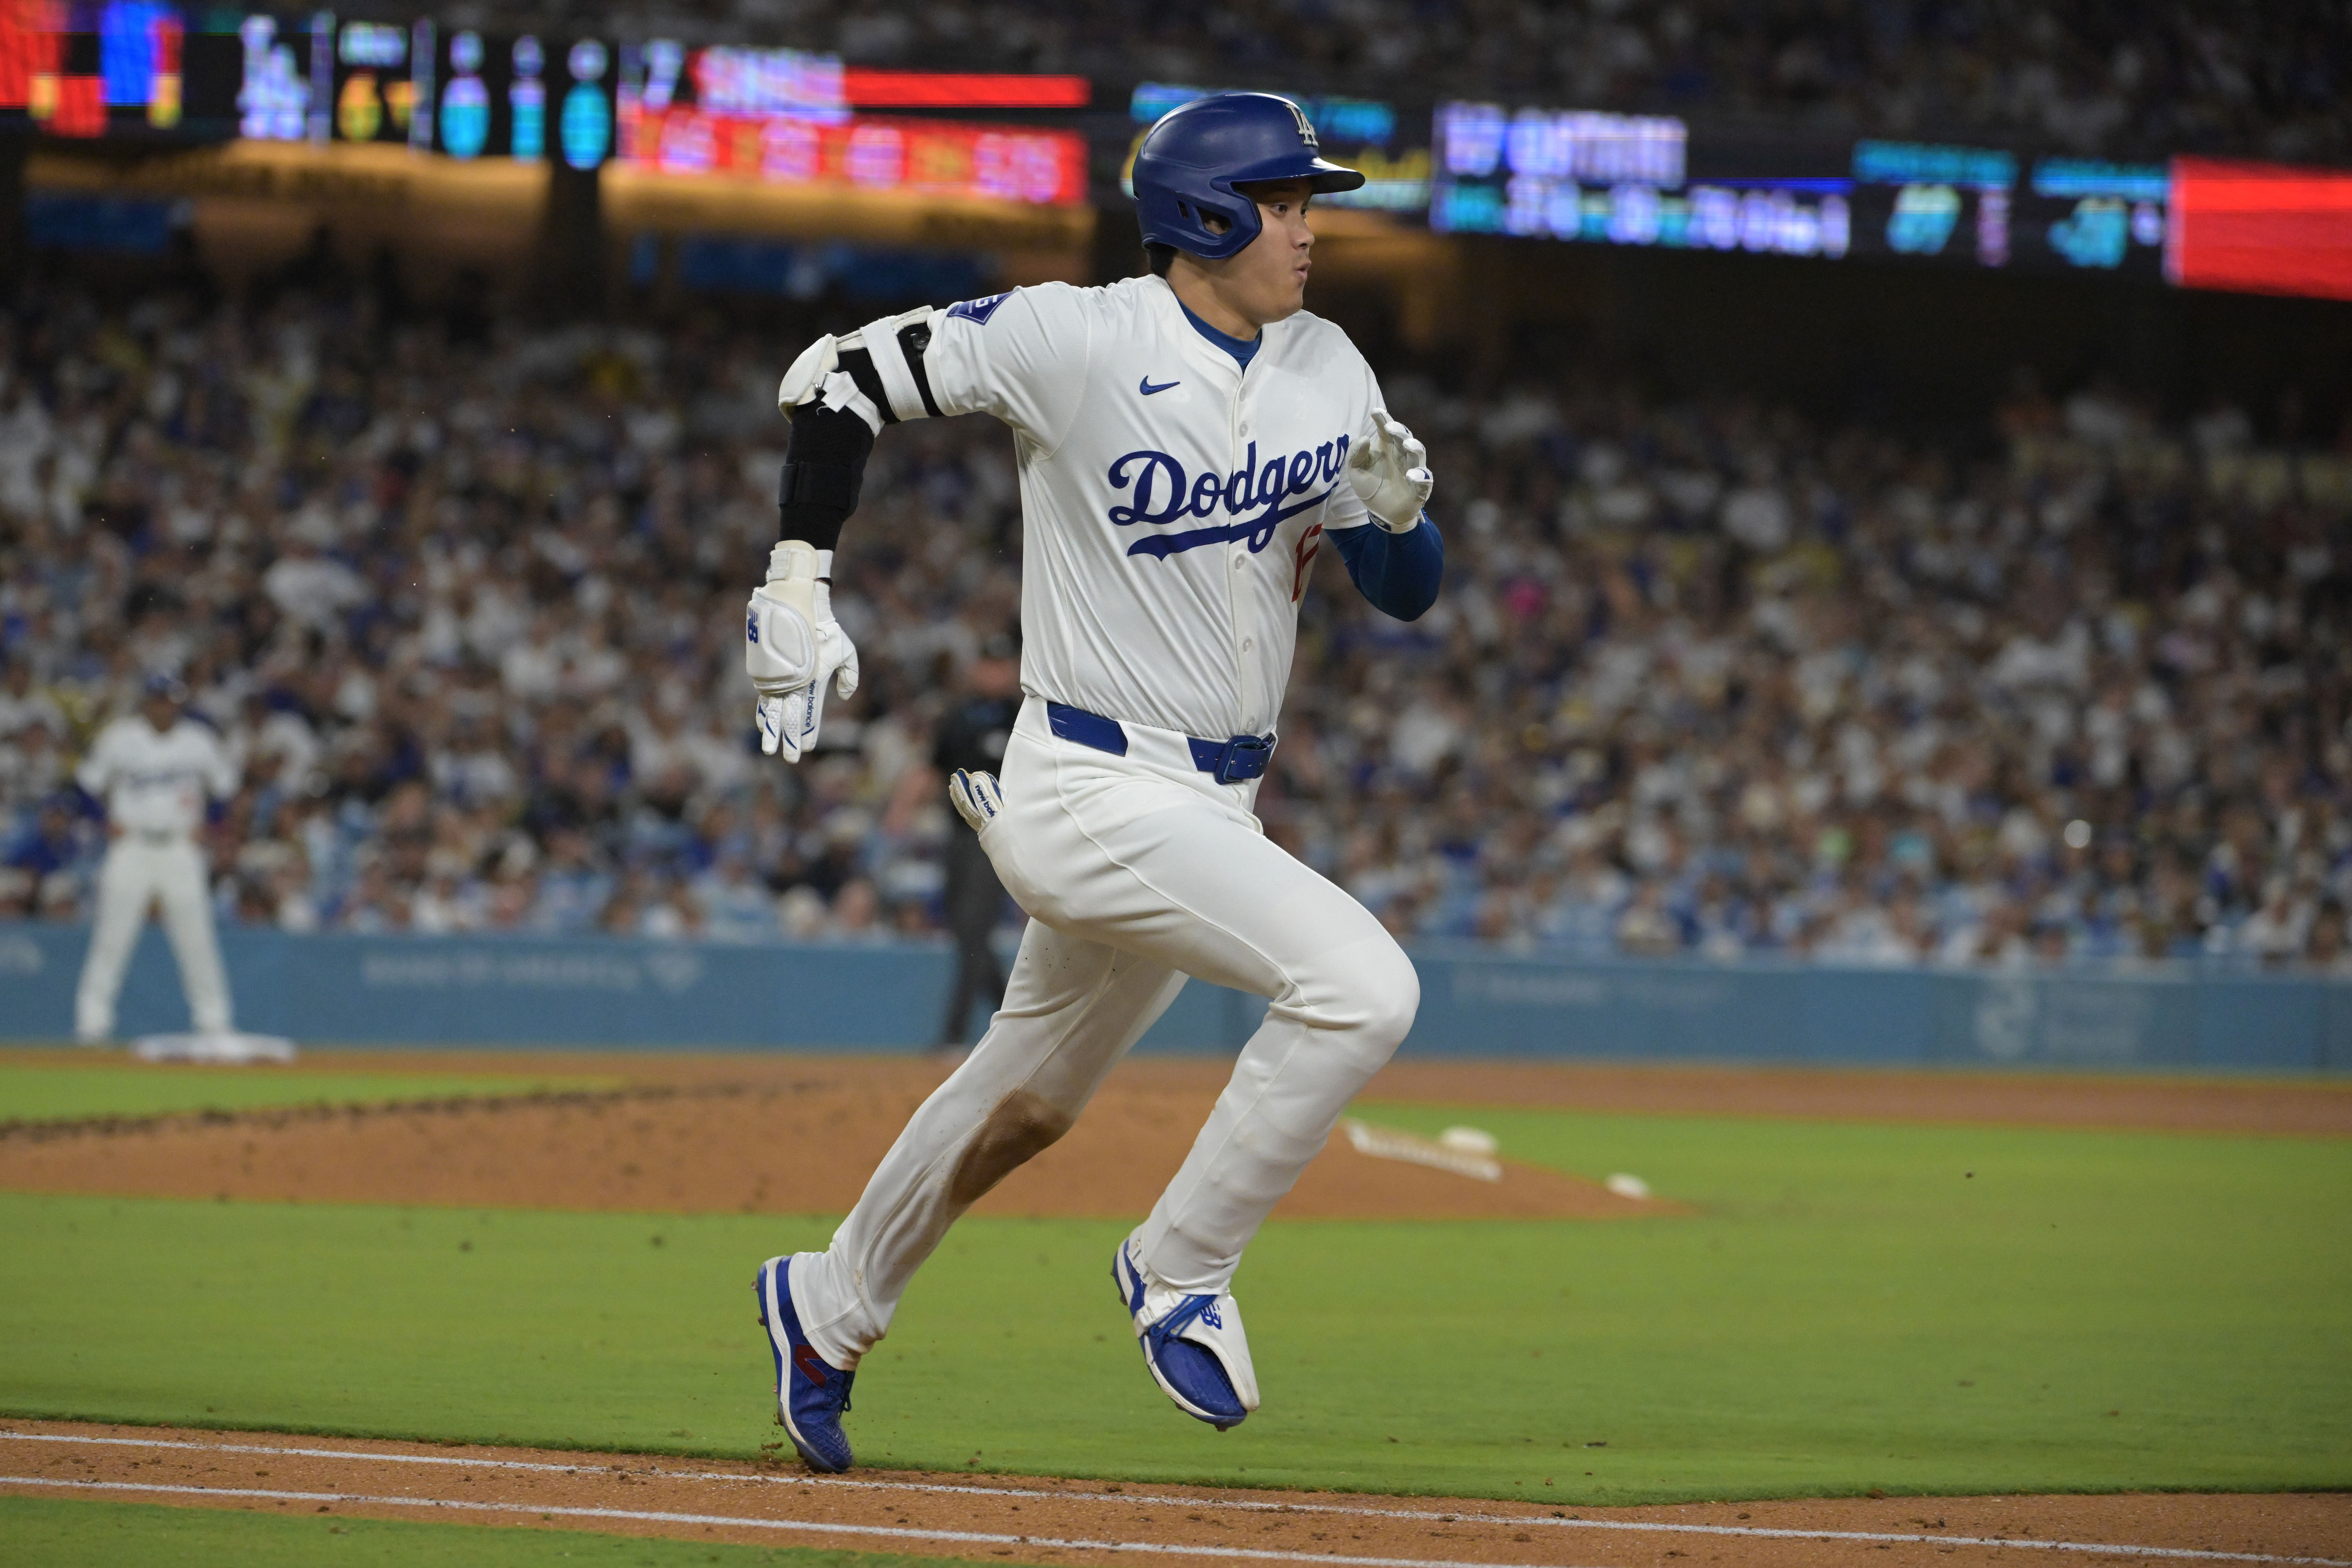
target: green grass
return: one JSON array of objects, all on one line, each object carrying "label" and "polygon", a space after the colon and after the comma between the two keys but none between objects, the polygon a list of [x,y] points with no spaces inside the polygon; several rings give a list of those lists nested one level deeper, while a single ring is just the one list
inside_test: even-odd
[{"label": "green grass", "polygon": [[716,1563],[722,1568],[957,1568],[964,1560],[623,1537],[546,1527],[489,1529],[466,1524],[299,1515],[47,1498],[0,1497],[0,1548],[7,1561],[59,1568],[118,1568],[126,1563],[170,1564],[173,1568],[406,1568],[424,1563],[441,1568],[534,1568],[559,1563],[573,1568],[677,1568]]},{"label": "green grass", "polygon": [[[1267,1406],[1222,1436],[1175,1414],[1148,1382],[1104,1276],[1120,1222],[967,1220],[907,1295],[896,1333],[866,1362],[849,1428],[866,1463],[1604,1501],[1839,1493],[2352,1487],[2352,1142],[1979,1128],[1927,1128],[1381,1107],[1377,1119],[1425,1130],[1475,1120],[1516,1154],[1596,1175],[1629,1170],[1699,1212],[1686,1218],[1585,1224],[1274,1223],[1239,1278]],[[761,1256],[824,1241],[824,1219],[644,1216],[0,1196],[0,1408],[13,1413],[746,1456],[769,1440],[765,1354],[747,1287]]]},{"label": "green grass", "polygon": [[110,1116],[142,1116],[204,1110],[239,1110],[319,1103],[348,1104],[524,1092],[541,1088],[609,1088],[616,1079],[577,1075],[540,1077],[472,1074],[408,1074],[263,1066],[225,1067],[138,1063],[125,1059],[72,1067],[11,1063],[0,1058],[0,1121],[42,1121]]}]

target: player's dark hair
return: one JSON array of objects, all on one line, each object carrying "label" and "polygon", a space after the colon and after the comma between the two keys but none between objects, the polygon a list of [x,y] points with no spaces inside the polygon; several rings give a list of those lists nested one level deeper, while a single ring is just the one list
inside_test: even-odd
[{"label": "player's dark hair", "polygon": [[1172,246],[1147,243],[1143,247],[1147,268],[1151,276],[1164,279],[1168,276],[1178,249]]}]

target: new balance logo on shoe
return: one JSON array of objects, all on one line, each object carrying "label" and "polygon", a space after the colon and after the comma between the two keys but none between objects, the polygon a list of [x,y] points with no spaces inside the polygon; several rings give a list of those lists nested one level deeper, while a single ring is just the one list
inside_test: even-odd
[{"label": "new balance logo on shoe", "polygon": [[1218,1314],[1215,1306],[1213,1304],[1203,1308],[1200,1314],[1201,1321],[1212,1328],[1222,1330],[1223,1326],[1222,1320]]},{"label": "new balance logo on shoe", "polygon": [[821,1387],[826,1384],[832,1370],[818,1356],[810,1345],[802,1343],[793,1345],[792,1358],[794,1367],[812,1383]]}]

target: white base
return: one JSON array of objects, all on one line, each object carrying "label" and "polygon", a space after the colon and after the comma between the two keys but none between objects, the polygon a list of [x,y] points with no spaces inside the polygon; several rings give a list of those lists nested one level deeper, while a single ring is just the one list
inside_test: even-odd
[{"label": "white base", "polygon": [[[1449,1129],[1444,1141],[1430,1141],[1403,1131],[1370,1124],[1356,1119],[1342,1117],[1338,1125],[1354,1151],[1370,1157],[1409,1163],[1486,1182],[1500,1182],[1506,1171],[1494,1155],[1500,1144],[1492,1135],[1464,1128]],[[1470,1132],[1486,1146],[1464,1148],[1465,1140],[1456,1135]]]},{"label": "white base", "polygon": [[259,1062],[291,1063],[297,1057],[295,1043],[285,1037],[230,1031],[197,1034],[163,1034],[142,1037],[131,1046],[131,1055],[139,1060],[160,1062],[188,1062],[236,1066]]}]

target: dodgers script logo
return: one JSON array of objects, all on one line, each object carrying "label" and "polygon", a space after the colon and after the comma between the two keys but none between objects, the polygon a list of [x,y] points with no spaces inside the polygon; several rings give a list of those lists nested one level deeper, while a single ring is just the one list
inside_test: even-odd
[{"label": "dodgers script logo", "polygon": [[[1248,446],[1244,467],[1227,476],[1207,471],[1189,479],[1185,467],[1171,454],[1150,449],[1128,453],[1110,464],[1107,479],[1117,490],[1133,489],[1132,504],[1112,505],[1106,515],[1118,528],[1140,523],[1160,528],[1188,518],[1209,519],[1220,510],[1240,521],[1139,538],[1125,553],[1162,558],[1210,543],[1245,539],[1253,554],[1264,551],[1282,521],[1323,504],[1346,468],[1350,437],[1342,433],[1335,441],[1258,464],[1255,441]],[[1285,499],[1319,487],[1318,492],[1286,506]]]}]

